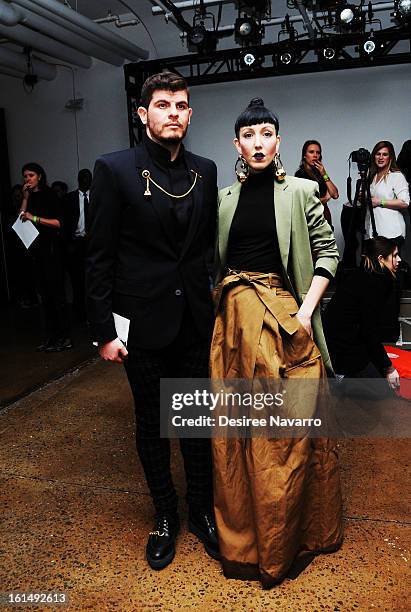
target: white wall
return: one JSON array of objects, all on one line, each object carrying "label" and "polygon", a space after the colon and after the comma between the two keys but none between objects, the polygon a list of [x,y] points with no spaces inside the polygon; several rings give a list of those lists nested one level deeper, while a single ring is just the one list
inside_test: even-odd
[{"label": "white wall", "polygon": [[[221,187],[234,181],[233,167],[236,156],[232,144],[234,119],[253,96],[260,96],[279,115],[282,139],[282,158],[288,173],[293,174],[298,165],[302,144],[306,139],[315,138],[322,142],[325,167],[341,191],[341,199],[330,204],[338,238],[339,234],[339,215],[342,203],[345,199],[346,161],[350,152],[361,146],[371,149],[379,139],[390,139],[398,152],[403,141],[411,137],[409,102],[411,98],[411,67],[406,65],[270,78],[196,87],[192,88],[193,119],[186,146],[198,153],[215,159],[219,168],[219,183]],[[59,77],[53,82],[40,82],[29,96],[24,92],[20,81],[9,77],[0,77],[0,106],[5,108],[9,143],[12,181],[19,182],[21,164],[32,159],[44,165],[50,181],[60,179],[75,187],[77,168],[75,137],[73,114],[64,109],[64,104],[72,95],[70,71],[59,68]],[[93,69],[76,71],[77,97],[85,97],[85,108],[77,114],[79,139],[80,167],[91,167],[99,154],[128,147],[128,135],[123,70],[96,61]]]}]

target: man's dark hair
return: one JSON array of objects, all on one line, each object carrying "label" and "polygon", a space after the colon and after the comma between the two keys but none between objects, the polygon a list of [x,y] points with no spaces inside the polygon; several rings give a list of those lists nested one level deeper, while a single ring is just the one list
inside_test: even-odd
[{"label": "man's dark hair", "polygon": [[143,85],[141,90],[140,105],[147,109],[151,101],[154,91],[159,90],[164,90],[173,92],[183,90],[187,91],[187,96],[189,101],[189,94],[187,82],[183,77],[169,71],[166,71],[161,73],[155,74],[147,78]]},{"label": "man's dark hair", "polygon": [[55,187],[59,188],[66,193],[68,192],[68,186],[66,182],[58,180],[57,180],[52,183],[51,188],[54,189]]},{"label": "man's dark hair", "polygon": [[92,178],[92,172],[87,168],[82,168],[78,173],[78,181],[82,180],[82,179],[87,177],[91,182]]},{"label": "man's dark hair", "polygon": [[235,124],[235,133],[237,138],[239,137],[240,129],[243,127],[266,123],[273,124],[276,130],[276,134],[278,135],[279,129],[279,120],[275,114],[264,106],[264,101],[260,98],[253,98],[246,109],[238,117]]}]

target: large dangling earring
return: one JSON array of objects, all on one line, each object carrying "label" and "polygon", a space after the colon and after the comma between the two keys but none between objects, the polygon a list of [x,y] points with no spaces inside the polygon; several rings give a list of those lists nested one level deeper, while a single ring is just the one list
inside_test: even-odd
[{"label": "large dangling earring", "polygon": [[249,175],[250,169],[250,168],[246,161],[242,155],[239,155],[235,164],[235,172],[240,183],[244,183],[247,179]]},{"label": "large dangling earring", "polygon": [[284,181],[286,176],[286,172],[284,168],[279,154],[277,153],[275,157],[274,156],[273,164],[275,172],[275,179],[280,183]]}]

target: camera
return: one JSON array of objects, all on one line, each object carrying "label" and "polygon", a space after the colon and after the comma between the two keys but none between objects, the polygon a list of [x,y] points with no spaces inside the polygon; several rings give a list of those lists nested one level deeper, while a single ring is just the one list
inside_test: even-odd
[{"label": "camera", "polygon": [[351,161],[357,163],[359,171],[363,171],[365,172],[368,168],[370,164],[371,160],[371,154],[366,148],[361,148],[352,152],[350,155]]}]

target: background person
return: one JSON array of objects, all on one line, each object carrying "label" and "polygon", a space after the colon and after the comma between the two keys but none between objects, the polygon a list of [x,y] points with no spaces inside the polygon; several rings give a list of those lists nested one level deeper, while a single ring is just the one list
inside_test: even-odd
[{"label": "background person", "polygon": [[[400,248],[404,241],[406,229],[403,213],[409,206],[409,192],[407,180],[397,166],[394,148],[390,141],[379,141],[374,147],[371,154],[371,163],[369,173],[370,190],[377,234],[392,239]],[[365,224],[366,238],[372,238],[372,229],[369,211],[367,211]]]},{"label": "background person", "polygon": [[86,322],[85,299],[85,266],[88,220],[88,214],[90,194],[90,189],[92,181],[92,172],[88,169],[81,169],[78,174],[78,189],[69,193],[64,200],[63,213],[64,222],[63,227],[64,247],[64,256],[66,268],[69,273],[73,296],[73,314],[76,320],[83,324]]},{"label": "background person", "polygon": [[[36,348],[50,352],[57,352],[73,348],[70,336],[64,288],[64,278],[62,260],[62,248],[60,235],[61,223],[61,206],[54,193],[47,185],[45,170],[38,163],[28,163],[23,166],[22,171],[24,180],[23,191],[23,199],[21,207],[21,218],[23,222],[28,220],[33,222],[39,232],[39,234],[28,250],[34,259],[34,271],[38,286],[44,314],[46,331],[45,340]],[[21,274],[28,274],[31,270],[22,270]]]},{"label": "background person", "polygon": [[385,237],[379,236],[364,243],[365,253],[362,266],[341,276],[335,292],[323,314],[323,323],[328,347],[335,372],[350,378],[374,378],[385,377],[390,387],[395,388],[399,382],[399,377],[382,344],[380,324],[384,319],[385,309],[394,290],[395,274],[400,262],[398,247]]},{"label": "background person", "polygon": [[[235,145],[239,154],[237,168],[240,181],[221,191],[219,197],[217,281],[221,281],[215,291],[219,298],[210,359],[212,379],[246,379],[262,385],[266,379],[310,378],[318,381],[325,377],[324,362],[330,366],[317,306],[337,267],[338,253],[334,237],[316,195],[317,187],[312,181],[286,176],[277,155],[280,141],[278,118],[256,97],[239,116],[235,125]],[[340,490],[335,444],[325,439],[311,440],[306,436],[302,438],[270,439],[259,438],[233,439],[216,438],[212,440],[215,482],[215,512],[224,574],[229,578],[260,579],[265,588],[270,588],[287,576],[296,576],[318,552],[338,549],[342,539]],[[317,400],[314,396],[310,409],[315,413]]]},{"label": "background person", "polygon": [[303,145],[300,165],[295,174],[296,177],[312,180],[317,182],[319,186],[319,198],[324,208],[324,216],[332,228],[332,218],[328,205],[329,199],[338,199],[339,193],[337,188],[328,175],[322,162],[322,151],[321,144],[315,140],[308,140]]}]

